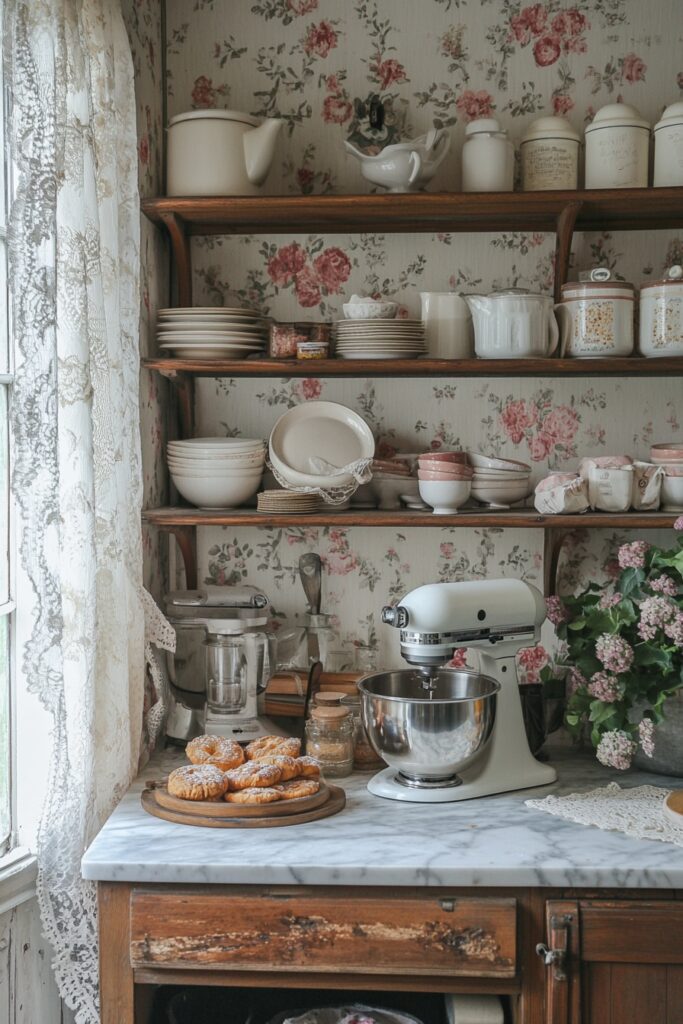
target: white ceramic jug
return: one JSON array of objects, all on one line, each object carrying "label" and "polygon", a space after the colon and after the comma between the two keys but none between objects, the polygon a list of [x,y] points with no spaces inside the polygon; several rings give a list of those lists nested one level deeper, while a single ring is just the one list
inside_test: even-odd
[{"label": "white ceramic jug", "polygon": [[421,292],[421,314],[425,329],[425,341],[428,355],[440,359],[466,359],[473,355],[473,333],[471,313],[465,297],[455,292]]},{"label": "white ceramic jug", "polygon": [[450,147],[450,136],[442,129],[431,129],[428,133],[412,140],[387,146],[380,153],[373,155],[364,152],[348,141],[344,142],[345,149],[359,160],[362,175],[368,181],[396,193],[415,192],[423,189],[435,173]]},{"label": "white ceramic jug", "polygon": [[527,358],[540,358],[550,356],[557,347],[559,339],[559,328],[554,314],[552,297],[519,289],[510,289],[485,296],[477,295],[466,296],[466,300],[473,314],[476,356],[486,359]]},{"label": "white ceramic jug", "polygon": [[277,138],[284,122],[279,119],[266,119],[261,122],[247,114],[235,111],[213,109],[186,112],[171,119],[168,132],[168,153],[167,194],[171,196],[258,195],[271,167]]}]

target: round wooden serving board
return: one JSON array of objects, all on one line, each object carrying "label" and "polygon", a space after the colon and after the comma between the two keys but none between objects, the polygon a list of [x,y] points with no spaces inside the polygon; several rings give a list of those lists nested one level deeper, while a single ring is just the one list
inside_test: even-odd
[{"label": "round wooden serving board", "polygon": [[144,790],[141,797],[142,806],[148,813],[171,822],[211,828],[242,828],[275,827],[305,823],[333,815],[342,810],[346,801],[344,789],[321,782],[320,791],[312,796],[259,805],[234,804],[223,801],[194,801],[182,800],[169,794],[164,785],[153,784]]},{"label": "round wooden serving board", "polygon": [[683,790],[673,790],[666,798],[663,805],[665,814],[678,826],[683,828]]}]

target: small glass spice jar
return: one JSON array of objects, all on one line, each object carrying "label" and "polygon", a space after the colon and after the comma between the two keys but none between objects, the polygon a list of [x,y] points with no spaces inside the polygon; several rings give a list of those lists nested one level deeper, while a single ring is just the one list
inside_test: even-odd
[{"label": "small glass spice jar", "polygon": [[325,778],[346,778],[352,773],[354,754],[354,719],[349,709],[340,705],[334,706],[321,706],[317,704],[313,708],[305,726],[307,754],[317,759]]},{"label": "small glass spice jar", "polygon": [[370,743],[362,720],[361,701],[360,694],[345,694],[342,698],[342,706],[348,707],[353,717],[354,725],[354,745],[353,768],[357,771],[376,771],[384,767],[384,762],[376,753]]}]

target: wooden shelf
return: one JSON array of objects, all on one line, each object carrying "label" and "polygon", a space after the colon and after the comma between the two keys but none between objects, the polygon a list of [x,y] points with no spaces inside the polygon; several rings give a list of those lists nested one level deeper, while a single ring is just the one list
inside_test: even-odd
[{"label": "wooden shelf", "polygon": [[632,358],[574,359],[545,358],[541,359],[497,360],[470,359],[464,360],[443,360],[427,358],[408,360],[293,360],[264,358],[243,360],[191,360],[175,358],[143,359],[141,365],[173,380],[184,374],[200,377],[312,377],[322,378],[391,377],[425,378],[434,377],[504,377],[659,376],[683,375],[683,357],[669,357],[656,359]]},{"label": "wooden shelf", "polygon": [[634,189],[500,193],[435,193],[233,197],[165,197],[142,200],[142,211],[154,222],[168,224],[169,216],[179,218],[189,235],[221,234],[378,231],[387,232],[446,231],[454,232],[507,231],[556,231],[559,216],[571,204],[580,204],[574,225],[575,230],[630,230],[683,227],[683,187]]},{"label": "wooden shelf", "polygon": [[343,512],[325,511],[308,515],[293,514],[285,515],[264,514],[248,508],[222,511],[211,511],[188,507],[164,507],[143,511],[143,521],[169,531],[177,527],[217,526],[350,527],[452,527],[481,528],[492,527],[529,529],[561,529],[568,530],[588,528],[641,529],[672,528],[677,513],[656,512],[615,514],[591,512],[580,515],[566,515],[544,516],[532,509],[503,511],[480,509],[466,509],[454,515],[436,516],[428,512],[361,510],[348,510]]}]

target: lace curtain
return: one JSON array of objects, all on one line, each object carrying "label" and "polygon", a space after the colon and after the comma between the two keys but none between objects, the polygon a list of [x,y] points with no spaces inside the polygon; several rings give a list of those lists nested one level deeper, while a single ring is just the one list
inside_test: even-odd
[{"label": "lace curtain", "polygon": [[10,217],[10,272],[17,354],[13,410],[15,490],[20,504],[20,562],[34,592],[35,619],[30,640],[20,652],[22,677],[52,715],[53,751],[38,842],[40,906],[45,934],[55,950],[55,970],[61,993],[81,1024],[98,1022],[96,908],[94,887],[80,880],[81,853],[130,782],[137,768],[145,672],[140,517],[142,486],[138,407],[139,215],[133,69],[129,44],[117,0],[5,0],[4,29],[7,74],[11,93],[10,141],[15,162],[16,197]]}]

